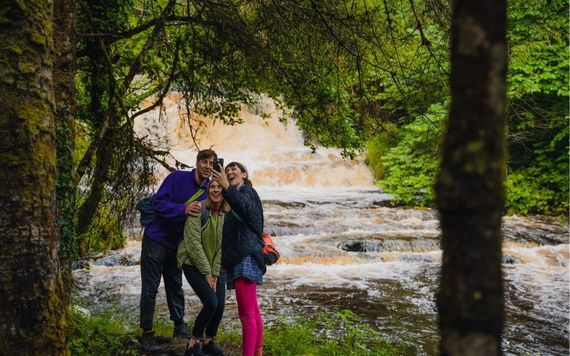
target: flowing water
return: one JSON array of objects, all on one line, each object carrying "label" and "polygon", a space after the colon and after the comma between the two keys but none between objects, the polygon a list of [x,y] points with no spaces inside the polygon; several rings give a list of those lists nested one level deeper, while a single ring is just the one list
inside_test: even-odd
[{"label": "flowing water", "polygon": [[[225,127],[202,118],[194,118],[194,124],[199,124],[200,148],[212,146],[226,162],[238,159],[248,166],[253,182],[263,201],[267,231],[272,234],[283,259],[268,269],[265,283],[259,292],[262,311],[267,323],[281,315],[290,316],[310,315],[320,310],[333,311],[349,309],[379,329],[389,339],[409,343],[416,354],[437,354],[437,313],[434,301],[441,259],[437,216],[433,210],[390,207],[390,197],[374,186],[371,172],[361,160],[350,162],[343,160],[337,150],[320,149],[315,153],[302,146],[303,136],[293,125],[259,118],[262,111],[279,115],[269,101],[262,100],[258,105],[243,112],[242,117],[246,124],[238,127]],[[506,290],[506,319],[503,350],[509,354],[568,355],[569,299],[569,249],[567,228],[547,217],[504,217],[503,266]],[[91,261],[90,268],[77,269],[75,273],[78,288],[75,296],[94,312],[114,306],[132,312],[134,321],[138,318],[140,236],[142,229],[136,226],[128,230],[132,237],[124,249]],[[137,130],[156,142],[173,148],[177,159],[192,165],[195,155],[192,145],[192,135],[178,117],[178,98],[173,94],[166,103],[159,121],[157,112],[150,114],[138,123]],[[199,307],[198,299],[184,281],[188,319],[192,319]],[[229,292],[226,322],[236,324],[235,297]],[[168,316],[162,286],[158,296],[159,314]]]}]

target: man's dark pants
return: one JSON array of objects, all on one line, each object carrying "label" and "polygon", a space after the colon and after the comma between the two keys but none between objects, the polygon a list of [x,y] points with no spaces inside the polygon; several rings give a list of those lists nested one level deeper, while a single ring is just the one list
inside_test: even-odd
[{"label": "man's dark pants", "polygon": [[153,329],[153,319],[155,308],[156,297],[161,278],[162,276],[164,280],[167,301],[171,319],[177,324],[183,321],[184,313],[184,298],[182,288],[182,270],[177,267],[176,250],[169,249],[155,242],[145,235],[142,242],[141,261],[141,278],[142,282],[140,304],[140,326],[145,332]]}]

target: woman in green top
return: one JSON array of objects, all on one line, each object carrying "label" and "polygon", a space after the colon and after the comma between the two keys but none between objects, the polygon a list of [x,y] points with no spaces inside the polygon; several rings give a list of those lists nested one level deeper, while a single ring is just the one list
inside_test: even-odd
[{"label": "woman in green top", "polygon": [[[192,288],[201,301],[203,306],[196,318],[191,337],[187,354],[200,356],[206,353],[212,355],[223,355],[223,351],[214,341],[223,314],[225,303],[225,284],[220,279],[222,233],[224,216],[229,210],[229,205],[224,200],[221,194],[222,189],[219,183],[212,181],[208,189],[208,198],[202,205],[202,216],[188,216],[185,223],[184,238],[180,244],[177,253],[178,265],[182,267],[185,277]],[[205,333],[206,337],[202,348],[199,341]]]}]

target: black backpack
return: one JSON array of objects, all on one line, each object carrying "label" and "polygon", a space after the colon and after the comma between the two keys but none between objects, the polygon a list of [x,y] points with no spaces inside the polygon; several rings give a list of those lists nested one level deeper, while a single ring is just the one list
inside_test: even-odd
[{"label": "black backpack", "polygon": [[[151,223],[156,217],[156,213],[153,208],[152,204],[152,200],[154,197],[154,193],[153,195],[141,199],[137,202],[136,207],[140,214],[140,224],[144,227]],[[183,204],[187,205],[190,204],[196,200],[207,188],[201,187]]]}]

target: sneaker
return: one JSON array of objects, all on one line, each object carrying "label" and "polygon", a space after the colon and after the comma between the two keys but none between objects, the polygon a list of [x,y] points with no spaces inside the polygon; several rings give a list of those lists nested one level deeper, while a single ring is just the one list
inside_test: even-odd
[{"label": "sneaker", "polygon": [[192,336],[191,335],[188,328],[186,323],[182,323],[179,325],[174,327],[173,336],[174,338],[178,337],[179,338],[184,338],[188,339]]},{"label": "sneaker", "polygon": [[204,343],[203,347],[202,349],[205,354],[215,356],[223,356],[224,352],[222,348],[212,339],[208,343]]},{"label": "sneaker", "polygon": [[205,356],[207,355],[203,353],[199,342],[196,342],[191,348],[187,348],[185,353],[184,356]]},{"label": "sneaker", "polygon": [[141,336],[141,345],[142,351],[150,353],[157,353],[162,352],[162,347],[158,346],[154,337],[154,331],[149,331],[151,332],[144,332]]}]

